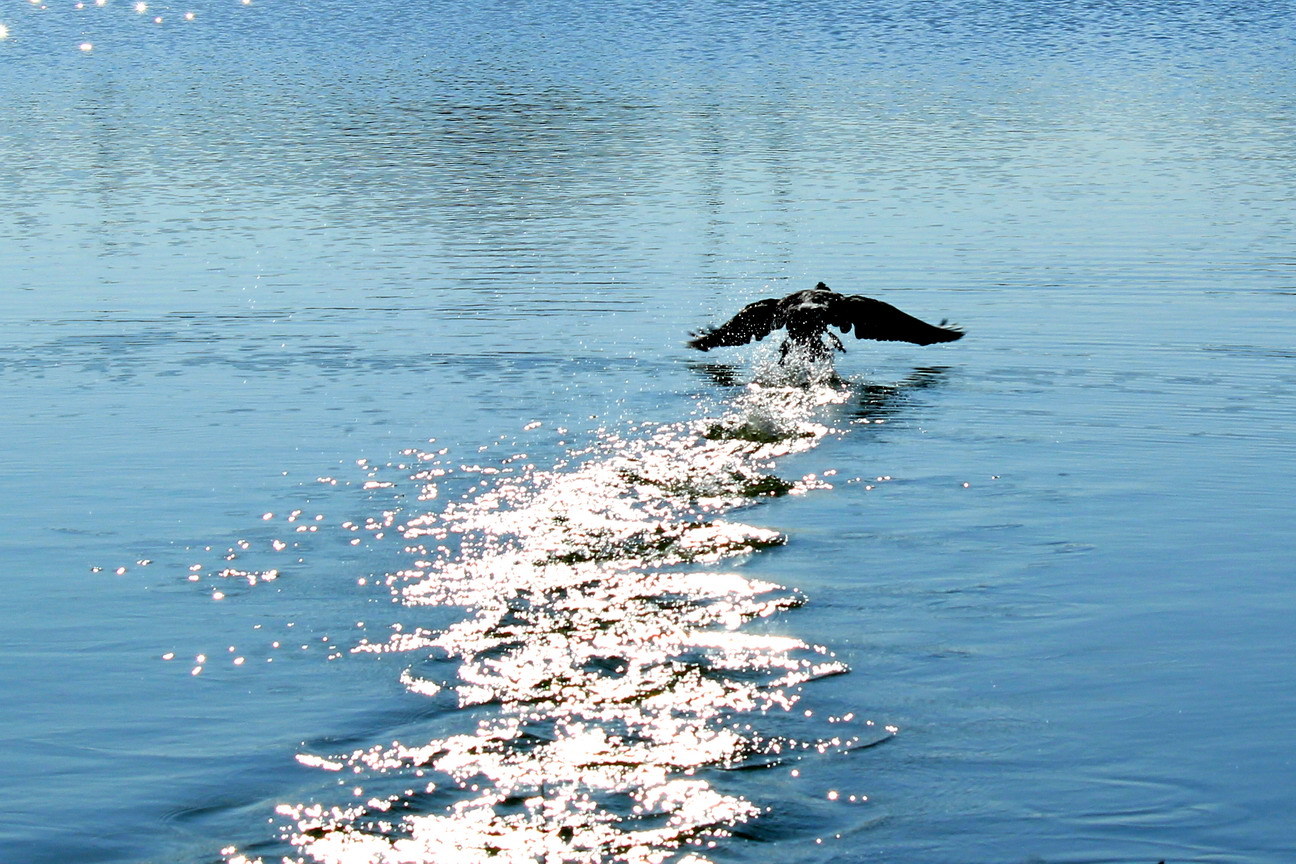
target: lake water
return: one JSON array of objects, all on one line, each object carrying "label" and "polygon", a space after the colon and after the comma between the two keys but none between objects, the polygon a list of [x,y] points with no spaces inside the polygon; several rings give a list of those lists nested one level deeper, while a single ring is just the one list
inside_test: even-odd
[{"label": "lake water", "polygon": [[[163,2],[6,2],[0,6],[0,649],[0,860],[6,864],[496,861],[769,862],[1288,862],[1296,860],[1294,481],[1296,477],[1296,32],[1287,3],[817,2]],[[833,382],[786,387],[767,344],[696,354],[683,339],[752,301],[819,282],[966,327],[965,340],[931,347],[849,341]]]}]

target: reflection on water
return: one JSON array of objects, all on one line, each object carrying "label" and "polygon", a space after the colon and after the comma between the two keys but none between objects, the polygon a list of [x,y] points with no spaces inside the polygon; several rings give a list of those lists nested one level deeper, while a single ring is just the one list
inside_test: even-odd
[{"label": "reflection on water", "polygon": [[[396,740],[344,752],[301,752],[298,762],[348,778],[343,799],[282,804],[286,839],[310,860],[325,862],[460,860],[662,861],[688,849],[687,861],[705,862],[704,851],[769,806],[737,792],[723,778],[727,771],[774,768],[808,756],[872,746],[895,733],[849,713],[815,724],[833,734],[791,735],[761,718],[794,711],[804,683],[848,671],[828,648],[744,625],[799,606],[804,598],[787,587],[711,568],[725,560],[784,542],[779,533],[723,518],[759,498],[827,487],[813,475],[789,482],[770,474],[775,459],[809,449],[832,430],[820,421],[826,407],[847,402],[850,390],[823,384],[803,388],[752,384],[719,415],[666,425],[646,424],[624,435],[603,430],[599,442],[551,469],[540,469],[519,452],[497,466],[464,466],[494,480],[477,492],[422,512],[390,514],[370,528],[396,532],[405,544],[406,566],[381,578],[407,607],[450,606],[472,610],[468,617],[443,629],[399,628],[385,641],[360,640],[352,653],[398,653],[418,657],[400,675],[407,690],[431,699],[451,699],[461,712],[483,711],[473,731],[425,740]],[[441,452],[409,452],[421,501],[440,500]],[[229,848],[228,861],[247,862],[248,856]]]},{"label": "reflection on water", "polygon": [[863,383],[856,388],[856,395],[850,410],[851,415],[857,419],[883,419],[894,414],[904,406],[906,399],[905,392],[923,389],[934,386],[946,371],[948,367],[919,367],[897,384]]}]

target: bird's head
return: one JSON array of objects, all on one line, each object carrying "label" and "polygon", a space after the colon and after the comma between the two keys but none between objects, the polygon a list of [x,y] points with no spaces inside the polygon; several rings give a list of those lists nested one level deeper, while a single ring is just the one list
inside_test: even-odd
[{"label": "bird's head", "polygon": [[814,290],[825,291],[833,291],[826,284],[821,281],[815,286]]}]

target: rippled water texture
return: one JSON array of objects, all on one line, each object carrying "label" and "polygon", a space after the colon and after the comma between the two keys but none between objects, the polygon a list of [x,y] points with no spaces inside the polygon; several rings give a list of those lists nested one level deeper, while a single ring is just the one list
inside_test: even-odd
[{"label": "rippled water texture", "polygon": [[[762,495],[805,491],[816,478],[790,485],[760,471],[775,457],[812,446],[829,429],[810,420],[813,407],[845,397],[832,389],[752,388],[726,416],[636,431],[634,439],[608,435],[574,467],[540,472],[520,453],[483,472],[496,478],[485,493],[383,527],[400,533],[416,561],[384,578],[407,605],[473,608],[474,615],[441,631],[401,629],[383,642],[360,641],[354,652],[395,652],[426,658],[400,674],[408,690],[434,699],[449,688],[458,707],[499,707],[468,733],[298,758],[304,764],[357,775],[359,797],[372,777],[413,787],[350,806],[286,805],[278,809],[293,820],[290,838],[319,861],[436,860],[494,857],[500,860],[663,861],[682,846],[709,846],[761,812],[761,807],[714,779],[714,769],[737,771],[795,764],[807,751],[848,750],[877,743],[894,731],[840,717],[841,731],[827,740],[802,740],[761,730],[760,715],[795,708],[799,684],[848,670],[825,649],[792,637],[742,631],[743,623],[800,605],[802,598],[777,584],[696,568],[784,542],[779,533],[725,520],[721,515]],[[425,452],[416,478],[445,473]],[[437,498],[435,481],[425,485],[419,498]]]},{"label": "rippled water texture", "polygon": [[[1294,846],[1292,478],[1296,464],[1294,28],[1289,4],[938,2],[469,3],[0,1],[0,861],[45,864],[499,861],[762,862],[1185,862],[1287,864]],[[753,301],[820,282],[966,328],[962,341],[929,347],[850,341],[834,368],[778,368],[776,343],[693,353],[683,340]]]}]

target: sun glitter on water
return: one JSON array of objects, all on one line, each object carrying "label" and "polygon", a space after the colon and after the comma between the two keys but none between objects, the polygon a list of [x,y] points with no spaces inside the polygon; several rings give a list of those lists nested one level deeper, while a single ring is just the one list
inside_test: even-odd
[{"label": "sun glitter on water", "polygon": [[[867,722],[835,717],[845,727],[825,739],[762,731],[761,717],[792,714],[808,681],[849,671],[828,649],[791,636],[748,631],[748,623],[794,609],[804,601],[794,589],[714,568],[726,560],[785,542],[780,533],[728,520],[726,514],[771,495],[798,494],[826,485],[814,477],[785,482],[770,473],[776,459],[812,448],[832,430],[815,420],[816,412],[846,395],[833,387],[751,387],[721,415],[685,423],[642,426],[631,435],[604,432],[600,441],[551,470],[539,470],[520,454],[502,467],[460,466],[495,479],[475,493],[420,513],[389,513],[367,528],[375,538],[392,531],[412,560],[383,579],[406,608],[462,607],[471,614],[445,629],[397,628],[386,640],[359,640],[351,653],[410,657],[399,681],[413,695],[453,702],[460,712],[485,712],[472,729],[429,739],[376,742],[347,752],[298,754],[301,765],[356,778],[339,797],[279,805],[286,840],[307,860],[332,864],[378,860],[659,861],[682,854],[696,864],[738,825],[761,817],[765,806],[721,787],[706,772],[772,767],[876,744],[895,733]],[[416,478],[433,488],[444,473],[437,453],[410,452]],[[229,848],[229,864],[254,861]]]}]

